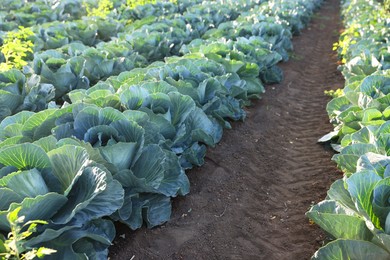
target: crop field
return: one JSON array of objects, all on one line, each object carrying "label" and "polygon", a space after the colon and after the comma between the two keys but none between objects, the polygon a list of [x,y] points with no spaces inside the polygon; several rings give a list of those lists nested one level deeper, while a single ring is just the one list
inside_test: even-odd
[{"label": "crop field", "polygon": [[0,0],[0,259],[292,259],[390,259],[390,1],[386,0],[136,0]]}]

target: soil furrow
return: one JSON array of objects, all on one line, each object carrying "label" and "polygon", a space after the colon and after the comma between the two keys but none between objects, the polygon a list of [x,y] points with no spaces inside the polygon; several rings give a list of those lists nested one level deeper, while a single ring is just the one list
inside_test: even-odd
[{"label": "soil furrow", "polygon": [[313,18],[307,29],[293,40],[295,51],[290,61],[281,64],[285,77],[283,83],[267,87],[267,91],[261,100],[255,102],[247,111],[248,117],[245,122],[232,123],[234,129],[225,131],[223,139],[216,147],[209,149],[204,167],[191,170],[188,174],[192,185],[190,194],[183,198],[175,198],[174,203],[172,220],[161,227],[150,230],[144,228],[133,232],[122,226],[118,230],[118,237],[110,251],[110,259],[159,259],[308,259],[321,245],[326,235],[317,227],[310,224],[304,215],[310,205],[323,199],[330,184],[341,175],[330,159],[333,153],[330,148],[316,143],[317,139],[331,130],[325,108],[329,98],[324,95],[324,90],[340,88],[344,85],[342,76],[337,71],[337,58],[332,51],[332,44],[337,41],[340,28],[339,7],[339,0],[327,0],[322,8]]}]

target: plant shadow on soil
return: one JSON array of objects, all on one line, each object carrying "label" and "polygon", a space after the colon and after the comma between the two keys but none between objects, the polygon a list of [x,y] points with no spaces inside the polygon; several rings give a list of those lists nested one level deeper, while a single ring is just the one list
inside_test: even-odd
[{"label": "plant shadow on soil", "polygon": [[342,88],[345,82],[337,69],[337,56],[332,51],[332,45],[339,38],[333,31],[342,29],[339,14],[339,0],[328,0],[302,33],[293,39],[295,58],[280,65],[284,72],[285,78],[282,83],[267,87],[267,92],[247,110],[247,119],[243,122],[232,123],[233,129],[225,131],[222,141],[214,148],[208,148],[205,165],[187,172],[192,186],[189,196],[173,199],[172,219],[164,225],[150,230],[144,227],[136,231],[130,231],[125,225],[117,224],[117,236],[110,250],[110,259],[292,259],[308,259],[326,241],[326,235],[316,226],[311,224],[304,215],[311,205],[324,199],[331,183],[342,176],[331,159],[333,152],[329,145],[318,144],[317,140],[332,129],[325,108],[330,98],[324,95],[324,90]]}]

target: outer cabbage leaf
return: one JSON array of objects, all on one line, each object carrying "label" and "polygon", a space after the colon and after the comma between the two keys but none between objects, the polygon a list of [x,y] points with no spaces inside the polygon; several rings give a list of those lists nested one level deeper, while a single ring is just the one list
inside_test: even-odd
[{"label": "outer cabbage leaf", "polygon": [[340,239],[329,243],[324,247],[320,248],[314,255],[312,259],[326,260],[347,259],[354,259],[358,260],[373,259],[384,260],[389,258],[390,254],[386,251],[380,247],[372,243],[367,241],[355,240],[344,240]]}]

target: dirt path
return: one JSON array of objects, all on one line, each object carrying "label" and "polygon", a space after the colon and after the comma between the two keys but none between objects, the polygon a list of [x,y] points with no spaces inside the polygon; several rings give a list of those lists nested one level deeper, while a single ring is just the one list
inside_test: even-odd
[{"label": "dirt path", "polygon": [[310,225],[304,214],[313,202],[317,202],[324,198],[327,190],[333,180],[341,177],[331,160],[332,150],[316,143],[317,139],[331,129],[325,110],[328,99],[323,93],[325,89],[343,87],[343,79],[336,69],[336,57],[331,50],[333,42],[337,41],[340,26],[339,11],[339,0],[328,0],[315,16],[307,29],[294,39],[295,54],[290,61],[281,65],[285,75],[284,83],[268,87],[266,94],[248,110],[248,119],[243,123],[233,123],[233,130],[226,131],[222,142],[215,148],[208,151],[206,163],[203,167],[190,171],[189,176],[192,186],[191,193],[184,198],[175,199],[172,220],[164,226],[151,230],[144,228],[135,232],[128,231],[127,227],[118,231],[118,236],[110,250],[110,259],[155,259],[309,259],[325,238],[324,233],[315,226]]}]

